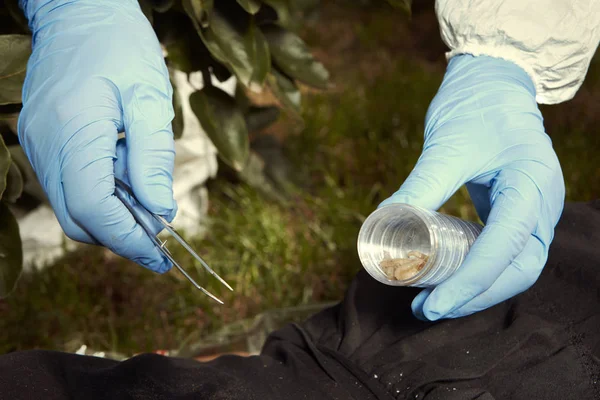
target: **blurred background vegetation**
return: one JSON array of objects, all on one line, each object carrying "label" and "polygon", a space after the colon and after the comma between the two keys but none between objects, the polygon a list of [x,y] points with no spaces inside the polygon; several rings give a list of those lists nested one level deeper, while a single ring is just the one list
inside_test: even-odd
[{"label": "blurred background vegetation", "polygon": [[[38,272],[22,276],[13,296],[0,301],[0,353],[31,348],[44,348],[73,351],[82,342],[95,349],[128,354],[159,349],[178,349],[225,325],[270,309],[339,300],[360,266],[356,252],[356,237],[362,221],[380,202],[395,191],[407,176],[421,152],[424,114],[443,77],[445,61],[432,1],[415,2],[411,17],[379,1],[324,0],[317,16],[307,20],[299,33],[317,57],[329,69],[334,87],[322,93],[303,88],[303,124],[284,115],[264,132],[251,136],[251,148],[265,159],[267,183],[250,178],[241,183],[223,165],[219,177],[210,183],[209,235],[193,242],[199,252],[237,291],[230,293],[200,270],[192,271],[202,284],[225,301],[225,306],[215,305],[174,271],[159,276],[96,247],[87,247]],[[542,108],[546,126],[562,164],[569,201],[585,201],[600,197],[600,183],[598,117],[600,109],[600,60],[597,55],[590,68],[587,79],[574,100],[564,104]],[[467,193],[463,188],[441,210],[465,219],[478,220]],[[193,265],[191,258],[183,252],[175,255],[186,265]]]}]

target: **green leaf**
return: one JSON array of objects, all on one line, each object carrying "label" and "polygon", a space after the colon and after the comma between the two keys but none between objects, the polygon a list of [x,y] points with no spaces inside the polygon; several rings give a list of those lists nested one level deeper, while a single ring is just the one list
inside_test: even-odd
[{"label": "green leaf", "polygon": [[[22,195],[24,185],[23,178],[20,169],[13,159],[10,148],[14,146],[6,146],[2,135],[0,135],[0,200],[13,203]],[[6,125],[1,128],[6,130]]]},{"label": "green leaf", "polygon": [[[188,47],[184,49],[175,49],[176,52],[175,57],[182,59],[182,53],[185,52],[188,59],[201,61],[192,63],[197,65],[191,67],[194,71],[210,69],[212,73],[220,82],[224,82],[230,78],[232,74],[230,70],[218,60],[226,59],[225,55],[220,52],[219,46],[216,42],[208,40],[203,34],[203,28],[208,27],[209,23],[209,16],[213,8],[213,0],[183,0],[183,7],[185,12],[192,21],[197,35],[186,34],[184,41]],[[220,58],[214,57],[213,54],[219,54]],[[211,46],[210,51],[208,46]]]},{"label": "green leaf", "polygon": [[151,7],[155,10],[160,13],[163,13],[167,11],[173,6],[174,0],[147,0]]},{"label": "green leaf", "polygon": [[190,24],[188,15],[181,13],[169,12],[164,14],[157,14],[155,19],[156,23],[156,32],[159,39],[167,51],[167,62],[169,66],[184,72],[189,73],[211,69],[214,75],[221,81],[227,80],[231,75],[230,71],[213,57],[197,33],[195,28]]},{"label": "green leaf", "polygon": [[214,5],[213,0],[182,0],[183,7],[186,12],[191,18],[197,29],[200,30],[200,28],[207,28],[209,25],[209,17],[212,12]]},{"label": "green leaf", "polygon": [[236,89],[234,95],[236,101],[238,105],[238,106],[245,115],[250,107],[251,107],[252,103],[245,90],[243,85],[238,84],[236,85]]},{"label": "green leaf", "polygon": [[23,191],[24,184],[23,177],[19,168],[15,162],[11,162],[8,173],[7,178],[6,190],[4,192],[2,196],[2,200],[7,202],[14,203],[18,200],[21,195]]},{"label": "green leaf", "polygon": [[240,170],[240,178],[248,184],[253,187],[257,188],[266,186],[268,183],[265,177],[264,170],[265,162],[252,150],[249,155],[248,159],[243,169]]},{"label": "green leaf", "polygon": [[21,102],[21,92],[26,72],[27,62],[31,53],[31,36],[25,35],[0,35],[0,105]]},{"label": "green leaf", "polygon": [[277,15],[279,24],[286,27],[290,27],[292,20],[292,15],[291,11],[290,0],[261,0],[266,4],[274,9]]},{"label": "green leaf", "polygon": [[12,162],[9,150],[8,150],[1,135],[0,136],[0,199],[2,199],[5,190],[7,186],[7,178],[8,172]]},{"label": "green leaf", "polygon": [[237,0],[237,1],[244,9],[246,11],[251,14],[256,14],[259,10],[261,6],[261,3],[257,0]]},{"label": "green leaf", "polygon": [[188,41],[182,40],[171,44],[165,47],[167,51],[167,59],[169,63],[169,66],[186,73],[191,73],[199,70],[203,64],[202,63],[198,64],[195,63],[189,50]]},{"label": "green leaf", "polygon": [[251,151],[257,154],[264,162],[264,175],[274,186],[279,192],[288,193],[293,193],[295,186],[294,180],[299,177],[294,172],[294,168],[293,164],[285,153],[283,143],[272,135],[259,135],[252,140]]},{"label": "green leaf", "polygon": [[174,118],[172,122],[172,127],[175,139],[179,139],[182,135],[184,127],[184,121],[182,108],[181,97],[179,92],[173,81],[171,81],[173,88],[173,98]]},{"label": "green leaf", "polygon": [[397,8],[398,8],[402,9],[410,14],[411,12],[412,0],[387,0],[388,3]]},{"label": "green leaf", "polygon": [[219,44],[216,40],[215,36],[210,29],[199,29],[198,32],[204,44],[214,58],[220,62],[225,64],[229,66],[228,60],[228,56],[221,48]]},{"label": "green leaf", "polygon": [[194,35],[165,47],[166,47],[168,55],[167,54],[168,65],[182,72],[189,73],[210,69],[216,78],[221,82],[228,80],[231,76],[231,72],[224,66],[213,58],[197,35],[193,34]]},{"label": "green leaf", "polygon": [[294,34],[276,25],[269,25],[261,28],[269,44],[269,47],[275,64],[285,73],[292,78],[317,88],[324,89],[328,87],[329,74],[326,68],[320,62],[316,61],[301,38]]},{"label": "green leaf", "polygon": [[41,202],[49,204],[47,197],[28,158],[20,145],[13,145],[8,147],[12,161],[18,168],[23,178],[24,183],[23,190]]},{"label": "green leaf", "polygon": [[8,296],[14,289],[22,271],[23,255],[18,223],[12,213],[4,203],[0,202],[0,299]]},{"label": "green leaf", "polygon": [[271,67],[271,62],[268,44],[252,17],[240,24],[234,24],[219,10],[215,8],[210,16],[210,25],[208,29],[199,31],[203,41],[213,56],[232,70],[240,81],[252,91],[260,92],[264,84]]},{"label": "green leaf", "polygon": [[277,69],[273,68],[268,80],[269,87],[276,98],[284,109],[297,119],[301,119],[300,113],[301,105],[301,93],[293,81],[288,77],[278,71]]},{"label": "green leaf", "polygon": [[279,108],[275,107],[250,107],[246,113],[245,117],[247,128],[250,133],[257,132],[261,131],[269,126],[275,122],[278,118],[280,114]]},{"label": "green leaf", "polygon": [[248,185],[252,187],[271,199],[280,202],[285,202],[285,197],[281,195],[277,189],[272,184],[267,177],[265,170],[265,161],[256,152],[251,151],[246,164],[245,164],[243,169],[238,173],[239,178]]},{"label": "green leaf", "polygon": [[203,129],[207,134],[217,149],[221,158],[235,170],[240,171],[246,163],[249,152],[249,145],[248,132],[244,117],[237,105],[235,99],[216,87],[208,86],[199,91],[192,93],[190,99],[191,108],[198,118]]}]

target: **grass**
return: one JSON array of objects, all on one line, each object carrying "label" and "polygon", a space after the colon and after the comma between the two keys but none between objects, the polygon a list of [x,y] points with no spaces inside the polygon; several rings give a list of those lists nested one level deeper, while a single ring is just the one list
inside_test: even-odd
[{"label": "grass", "polygon": [[[292,177],[300,189],[291,192],[283,203],[270,200],[249,187],[220,180],[211,185],[209,236],[192,243],[223,278],[237,289],[232,295],[199,270],[193,272],[209,290],[225,299],[226,307],[216,306],[173,271],[160,277],[99,248],[91,247],[70,255],[45,270],[22,277],[15,294],[0,303],[0,353],[31,348],[46,348],[73,351],[83,342],[91,348],[127,354],[158,349],[175,349],[227,324],[275,308],[338,300],[359,267],[355,242],[362,220],[384,199],[393,193],[407,176],[421,151],[424,114],[442,79],[443,63],[423,59],[417,45],[434,39],[390,36],[390,29],[407,32],[401,16],[381,7],[366,12],[332,2],[320,18],[330,23],[309,27],[304,36],[332,71],[337,88],[331,92],[306,95],[304,106],[305,127],[297,128],[294,121],[284,118],[270,131],[282,140]],[[600,89],[600,63],[595,61],[583,88],[573,102],[543,108],[547,129],[561,158],[569,200],[587,200],[600,197],[600,170],[595,161],[600,150],[596,119]],[[444,205],[442,212],[473,220],[477,218],[466,192],[463,188]],[[185,265],[194,265],[186,253],[176,252]]]},{"label": "grass", "polygon": [[[210,222],[211,235],[206,239],[192,243],[215,270],[236,288],[235,294],[231,294],[214,280],[199,271],[192,271],[207,288],[226,301],[227,307],[217,306],[197,291],[174,270],[161,277],[98,248],[92,247],[68,256],[53,266],[23,277],[14,295],[2,303],[2,334],[0,338],[0,352],[36,347],[75,350],[82,342],[92,348],[127,354],[158,349],[173,349],[223,325],[274,307],[283,307],[338,298],[354,271],[335,268],[333,257],[335,246],[332,232],[319,228],[318,220],[309,207],[302,205],[291,211],[279,204],[267,203],[254,191],[246,187],[222,183],[216,191],[211,213],[214,218]],[[194,265],[188,253],[178,251],[175,256],[186,265]]]}]

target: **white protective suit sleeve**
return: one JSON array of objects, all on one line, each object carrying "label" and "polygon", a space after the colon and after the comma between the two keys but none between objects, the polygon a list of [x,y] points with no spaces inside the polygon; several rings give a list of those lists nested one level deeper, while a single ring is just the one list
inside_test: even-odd
[{"label": "white protective suit sleeve", "polygon": [[447,60],[459,54],[483,55],[500,58],[513,62],[525,70],[533,80],[536,90],[536,101],[541,104],[554,104],[566,101],[574,97],[584,80],[591,60],[600,41],[600,0],[436,0],[436,11],[443,41],[451,50],[446,54]]}]

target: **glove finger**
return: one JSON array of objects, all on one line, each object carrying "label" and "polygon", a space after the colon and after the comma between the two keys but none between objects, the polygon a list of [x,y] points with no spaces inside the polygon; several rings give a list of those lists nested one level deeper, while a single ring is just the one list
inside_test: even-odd
[{"label": "glove finger", "polygon": [[431,320],[436,320],[457,309],[488,289],[522,251],[537,225],[540,207],[540,197],[538,189],[528,176],[516,170],[504,170],[496,177],[492,186],[492,206],[487,223],[482,232],[471,248],[462,265],[455,274],[438,286],[426,300],[423,310],[424,315]]},{"label": "glove finger", "polygon": [[411,308],[414,316],[418,319],[422,321],[428,321],[426,317],[424,316],[423,311],[423,306],[426,300],[433,290],[433,288],[426,288],[421,291],[413,300],[411,304]]},{"label": "glove finger", "polygon": [[[550,198],[550,202],[544,198],[543,205],[545,211],[539,220],[535,232],[530,236],[524,249],[492,285],[489,289],[477,296],[460,308],[446,315],[445,318],[456,318],[474,313],[504,301],[526,290],[534,284],[539,277],[547,260],[549,247],[554,235],[554,229],[555,221],[559,218],[548,217],[548,215],[557,215]],[[562,206],[560,200],[558,205]]]},{"label": "glove finger", "polygon": [[47,196],[61,227],[67,236],[71,239],[80,242],[90,244],[99,245],[101,244],[73,220],[67,208],[65,200],[64,187],[60,177],[51,175],[48,179],[46,187]]},{"label": "glove finger", "polygon": [[116,146],[117,134],[113,122],[102,121],[91,124],[79,131],[69,144],[69,148],[64,150],[67,155],[63,161],[62,175],[66,207],[72,219],[99,242],[114,252],[156,272],[163,273],[171,266],[158,250],[141,226],[138,225],[123,203],[114,194],[114,168],[113,161],[116,155]]},{"label": "glove finger", "polygon": [[447,146],[438,145],[424,150],[415,167],[400,188],[392,196],[381,203],[379,207],[395,203],[404,203],[422,207],[431,210],[437,210],[451,197],[466,180],[462,166],[465,162],[460,162],[460,158],[452,156],[453,150]]},{"label": "glove finger", "polygon": [[[127,168],[127,152],[126,141],[124,138],[117,141],[116,152],[117,157],[114,162],[114,176],[122,181],[130,187],[132,186],[129,180]],[[129,206],[139,211],[138,215],[144,220],[146,226],[151,227],[154,235],[156,235],[164,229],[163,225],[150,215],[144,207],[140,205],[137,201],[128,196],[121,201],[126,201]]]},{"label": "glove finger", "polygon": [[547,248],[538,237],[532,235],[528,241],[523,251],[509,266],[500,276],[489,289],[474,298],[460,308],[445,316],[445,318],[456,318],[472,314],[507,300],[528,289],[536,282],[540,275],[547,260]]},{"label": "glove finger", "polygon": [[[124,109],[127,150],[127,170],[132,189],[139,201],[150,211],[163,216],[170,221],[174,218],[176,209],[175,201],[173,197],[173,186],[172,177],[174,168],[175,152],[174,139],[171,124],[174,115],[171,96],[172,90],[167,80],[168,89],[144,84],[136,85],[124,95],[123,102]],[[165,80],[159,74],[160,82]]]}]

